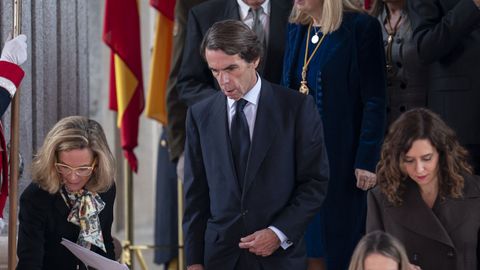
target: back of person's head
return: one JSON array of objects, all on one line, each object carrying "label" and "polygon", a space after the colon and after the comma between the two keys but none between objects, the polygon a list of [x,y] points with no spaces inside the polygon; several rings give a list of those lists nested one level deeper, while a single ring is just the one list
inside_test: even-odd
[{"label": "back of person's head", "polygon": [[228,55],[239,55],[239,57],[248,63],[251,63],[258,59],[261,60],[264,52],[262,42],[258,39],[256,34],[247,25],[240,21],[236,20],[226,20],[217,22],[211,26],[205,35],[201,44],[200,53],[205,60],[205,54],[206,50],[219,50]]},{"label": "back of person's head", "polygon": [[463,173],[472,173],[471,167],[468,163],[468,153],[460,144],[455,133],[438,115],[427,109],[423,108],[416,108],[403,113],[390,127],[382,147],[381,158],[377,166],[377,176],[378,184],[383,192],[384,192],[391,203],[398,204],[402,201],[399,196],[402,192],[402,181],[406,180],[406,176],[401,167],[402,162],[405,155],[410,149],[414,141],[419,140],[428,140],[439,154],[439,170],[438,172],[440,192],[441,195],[450,195],[454,197],[460,196],[463,188]]},{"label": "back of person's head", "polygon": [[59,190],[62,184],[62,180],[55,167],[58,157],[59,152],[72,150],[89,148],[93,152],[93,157],[96,162],[95,168],[86,186],[88,190],[96,192],[102,192],[107,190],[113,184],[115,168],[113,156],[109,148],[103,129],[99,123],[95,121],[82,116],[70,116],[62,119],[56,123],[46,136],[42,145],[34,157],[32,164],[32,181],[37,183],[43,189],[53,194]]},{"label": "back of person's head", "polygon": [[365,270],[365,261],[369,255],[377,254],[393,260],[398,264],[397,270],[409,270],[409,261],[404,247],[396,238],[389,234],[382,231],[374,231],[364,236],[357,245],[352,256],[348,270]]}]

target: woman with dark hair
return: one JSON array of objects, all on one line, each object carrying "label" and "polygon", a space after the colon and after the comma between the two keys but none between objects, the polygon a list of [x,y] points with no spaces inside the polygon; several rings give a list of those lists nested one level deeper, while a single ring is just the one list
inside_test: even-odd
[{"label": "woman with dark hair", "polygon": [[472,175],[472,169],[468,162],[468,153],[459,143],[454,131],[437,115],[426,109],[419,108],[404,113],[390,128],[382,149],[380,161],[377,167],[377,187],[368,194],[367,231],[382,230],[394,235],[405,245],[410,261],[425,270],[459,269],[466,270],[477,270],[480,265],[479,261],[480,201],[480,182],[478,176]]}]

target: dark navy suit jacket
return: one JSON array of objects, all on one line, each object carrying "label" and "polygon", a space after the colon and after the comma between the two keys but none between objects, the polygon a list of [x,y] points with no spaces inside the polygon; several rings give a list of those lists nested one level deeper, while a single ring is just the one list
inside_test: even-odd
[{"label": "dark navy suit jacket", "polygon": [[328,164],[323,137],[323,127],[312,98],[263,80],[244,185],[242,191],[236,177],[230,143],[227,117],[226,98],[221,91],[189,108],[187,119],[187,139],[185,155],[185,207],[184,224],[187,265],[200,263],[210,270],[233,270],[242,251],[238,246],[240,238],[272,225],[284,233],[294,244],[285,250],[279,248],[269,257],[250,256],[251,262],[259,269],[306,269],[306,258],[303,234],[310,219],[319,209],[326,194],[328,177]]}]

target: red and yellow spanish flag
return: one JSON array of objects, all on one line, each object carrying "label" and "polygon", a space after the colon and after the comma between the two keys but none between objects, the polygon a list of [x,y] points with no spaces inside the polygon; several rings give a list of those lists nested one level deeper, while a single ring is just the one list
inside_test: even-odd
[{"label": "red and yellow spanish flag", "polygon": [[167,123],[166,98],[166,87],[170,69],[172,46],[175,0],[150,0],[150,4],[159,11],[156,22],[156,30],[150,68],[150,78],[147,97],[146,114],[149,118],[155,119],[164,125]]},{"label": "red and yellow spanish flag", "polygon": [[137,145],[137,141],[139,126],[139,118],[144,108],[144,100],[141,57],[140,34],[140,24],[137,0],[106,0],[103,40],[110,47],[111,51],[110,88],[110,95],[109,108],[118,112],[117,119],[117,125],[120,129],[121,133],[121,142],[125,157],[126,157],[132,170],[136,173],[138,165],[136,157],[133,151]]}]

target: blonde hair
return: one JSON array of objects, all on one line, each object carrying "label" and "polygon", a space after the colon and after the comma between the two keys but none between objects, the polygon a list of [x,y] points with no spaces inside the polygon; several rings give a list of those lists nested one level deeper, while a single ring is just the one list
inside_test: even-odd
[{"label": "blonde hair", "polygon": [[[343,15],[344,11],[357,12],[365,12],[356,4],[355,0],[323,0],[322,7],[322,14],[319,23],[323,33],[325,34],[333,32],[339,28],[341,24],[343,19]],[[291,13],[289,18],[289,22],[298,24],[307,25],[313,23],[313,18],[309,15],[297,9],[296,5],[294,5]]]},{"label": "blonde hair", "polygon": [[85,187],[87,190],[95,192],[104,192],[112,186],[114,179],[115,170],[114,158],[108,146],[106,138],[101,125],[97,122],[81,116],[71,116],[62,119],[49,131],[42,145],[35,156],[32,163],[32,170],[33,182],[37,183],[41,188],[52,194],[58,192],[61,187],[62,180],[55,168],[55,164],[58,159],[58,155],[61,151],[65,151],[88,148],[92,151],[94,160],[96,161],[95,169]]},{"label": "blonde hair", "polygon": [[348,270],[364,270],[364,266],[365,260],[369,255],[374,254],[378,254],[392,259],[398,263],[398,270],[409,270],[409,261],[405,249],[398,239],[387,233],[382,231],[375,231],[366,235],[360,240],[355,249],[351,259],[350,265]]}]

